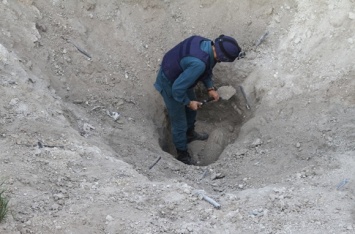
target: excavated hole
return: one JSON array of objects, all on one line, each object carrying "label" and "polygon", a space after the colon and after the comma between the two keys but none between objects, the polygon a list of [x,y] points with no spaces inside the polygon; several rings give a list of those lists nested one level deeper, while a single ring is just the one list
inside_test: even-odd
[{"label": "excavated hole", "polygon": [[[188,146],[189,151],[192,156],[198,163],[198,165],[205,166],[216,162],[227,145],[234,142],[237,138],[242,124],[251,114],[251,110],[246,109],[245,101],[238,87],[237,93],[228,100],[221,100],[217,102],[206,103],[203,108],[198,111],[196,126],[196,131],[205,132],[209,134],[209,139],[206,141],[197,141],[191,142]],[[160,136],[159,143],[162,150],[176,157],[176,151],[172,139],[168,115],[165,109],[165,117],[159,132]],[[198,100],[202,100],[208,98],[201,87],[197,87],[196,92]]]}]

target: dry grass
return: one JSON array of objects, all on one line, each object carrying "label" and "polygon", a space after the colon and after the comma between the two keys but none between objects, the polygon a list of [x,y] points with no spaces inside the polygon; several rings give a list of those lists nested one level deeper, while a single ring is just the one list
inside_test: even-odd
[{"label": "dry grass", "polygon": [[[4,193],[5,191],[0,189],[0,218],[0,222],[2,222],[6,216],[6,215],[8,211],[8,200],[4,197]],[[0,184],[0,188],[1,188],[2,184]]]}]

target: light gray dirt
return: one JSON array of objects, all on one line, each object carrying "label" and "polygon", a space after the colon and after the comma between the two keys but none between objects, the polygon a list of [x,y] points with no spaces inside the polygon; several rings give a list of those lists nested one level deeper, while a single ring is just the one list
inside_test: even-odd
[{"label": "light gray dirt", "polygon": [[218,129],[213,130],[209,136],[208,141],[207,139],[206,145],[201,153],[200,158],[200,165],[204,165],[205,166],[213,163],[218,160],[219,156],[223,151],[226,145],[226,134],[225,134],[223,129],[222,129],[216,128]]},{"label": "light gray dirt", "polygon": [[[105,233],[109,234],[174,233],[232,234],[237,233],[340,233],[349,234],[355,232],[355,146],[355,69],[355,4],[353,0],[331,1],[288,0],[284,1],[244,0],[240,1],[204,0],[193,1],[149,0],[136,1],[92,0],[81,1],[59,0],[0,0],[0,182],[9,201],[10,212],[0,226],[0,234],[50,233],[63,234]],[[205,158],[214,151],[222,151],[215,162],[205,166],[186,166],[175,159],[162,98],[152,87],[164,52],[193,33],[213,39],[223,34],[235,37],[246,53],[246,57],[233,63],[215,65],[215,87],[232,86],[237,92],[230,99],[207,103],[198,113],[197,130],[207,132],[213,136],[214,131],[223,131],[223,150],[208,142],[193,142],[189,146],[194,156]],[[218,210],[195,194],[199,190],[222,206]],[[207,93],[199,86],[197,92],[199,99],[206,99]],[[239,88],[240,84],[244,87],[250,110]],[[348,183],[338,189],[339,184],[346,179]],[[159,156],[160,161],[150,169]]]},{"label": "light gray dirt", "polygon": [[217,91],[218,91],[219,94],[221,99],[224,100],[228,100],[236,94],[236,89],[234,87],[230,86],[221,86],[223,87],[219,87]]}]

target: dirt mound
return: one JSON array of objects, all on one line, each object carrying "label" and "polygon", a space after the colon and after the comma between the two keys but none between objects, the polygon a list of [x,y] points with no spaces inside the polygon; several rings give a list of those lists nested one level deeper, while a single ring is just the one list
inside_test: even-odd
[{"label": "dirt mound", "polygon": [[[9,201],[10,212],[0,226],[0,233],[250,233],[353,233],[355,227],[354,186],[355,173],[354,146],[355,85],[354,2],[349,0],[322,3],[298,0],[280,1],[214,1],[210,0],[190,1],[150,0],[138,1],[126,0],[122,1],[2,0],[0,4],[0,134],[0,183]],[[222,34],[234,36],[246,53],[246,57],[233,63],[217,65],[214,72],[216,88],[230,86],[237,91],[227,100],[208,103],[198,113],[197,130],[208,132],[211,138],[206,142],[193,142],[188,147],[200,162],[200,166],[187,166],[174,159],[174,153],[163,103],[153,85],[163,54],[178,42],[194,34],[213,39]],[[202,101],[207,96],[199,86],[196,93]],[[221,205],[220,209],[215,209],[213,201]],[[208,197],[201,201],[201,192]]]}]

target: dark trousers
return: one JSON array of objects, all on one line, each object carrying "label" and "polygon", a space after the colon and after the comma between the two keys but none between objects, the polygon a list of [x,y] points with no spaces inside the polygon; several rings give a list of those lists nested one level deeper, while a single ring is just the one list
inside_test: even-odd
[{"label": "dark trousers", "polygon": [[[197,112],[190,109],[181,103],[177,102],[172,95],[172,82],[168,80],[161,70],[158,73],[156,81],[154,85],[157,90],[159,91],[163,98],[165,105],[167,109],[171,125],[171,129],[173,138],[173,142],[176,148],[180,150],[187,150],[187,138],[186,134],[188,129],[193,129],[196,120]],[[190,89],[186,92],[190,100],[196,100],[194,89]]]}]

